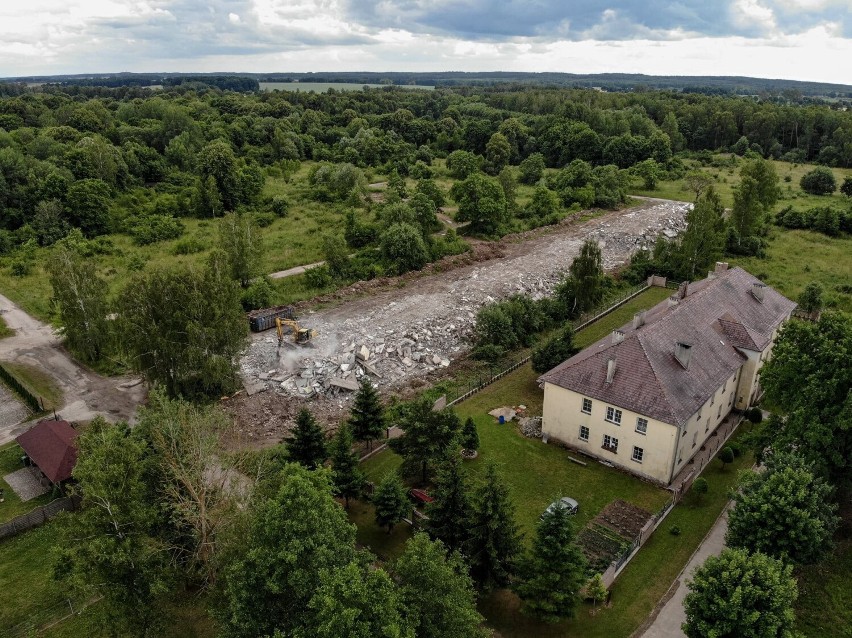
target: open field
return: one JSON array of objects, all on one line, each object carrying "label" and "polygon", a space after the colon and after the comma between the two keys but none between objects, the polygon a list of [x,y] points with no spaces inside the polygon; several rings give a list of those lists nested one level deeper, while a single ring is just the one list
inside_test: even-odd
[{"label": "open field", "polygon": [[852,282],[852,236],[832,238],[817,232],[805,230],[791,230],[774,227],[770,232],[766,258],[730,258],[732,265],[740,266],[777,289],[789,298],[795,300],[807,284],[813,281],[821,283],[825,291],[826,307],[852,312],[852,291],[849,287]]},{"label": "open field", "polygon": [[[837,191],[829,196],[814,196],[802,191],[799,185],[800,180],[803,175],[818,166],[810,164],[794,164],[787,162],[770,160],[780,179],[781,196],[773,211],[774,212],[789,205],[798,210],[805,210],[813,207],[830,205],[844,207],[849,205],[850,199]],[[700,166],[699,170],[713,176],[715,189],[720,195],[725,206],[729,208],[733,205],[733,188],[739,184],[739,169],[742,159],[737,157],[737,165],[724,165],[730,161],[731,155],[716,156],[722,166]],[[683,180],[666,181],[659,181],[656,189],[652,191],[635,188],[632,192],[640,195],[687,201],[694,201],[694,194],[685,187]],[[831,168],[839,187],[845,177],[852,176],[852,169]],[[686,159],[687,166],[696,166],[697,162]]]}]

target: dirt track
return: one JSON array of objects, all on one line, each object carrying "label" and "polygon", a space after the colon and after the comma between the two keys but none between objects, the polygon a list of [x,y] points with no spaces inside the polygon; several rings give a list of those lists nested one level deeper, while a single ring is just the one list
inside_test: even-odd
[{"label": "dirt track", "polygon": [[[294,412],[293,397],[313,398],[314,407],[332,418],[346,410],[352,393],[336,387],[338,381],[350,383],[367,374],[385,393],[447,366],[467,351],[474,317],[481,306],[514,293],[526,293],[538,298],[551,292],[587,238],[601,243],[605,268],[610,269],[625,262],[638,247],[650,245],[661,232],[671,236],[682,229],[689,204],[650,199],[639,206],[606,214],[582,223],[564,224],[525,241],[509,238],[493,248],[499,257],[437,274],[401,281],[402,287],[391,287],[367,296],[343,302],[328,310],[302,312],[300,321],[319,332],[313,348],[302,349],[291,346],[279,350],[273,333],[256,334],[240,365],[245,381],[253,391],[266,390],[250,397],[242,397],[232,404],[244,433],[259,439],[278,439],[288,428]],[[368,354],[365,365],[357,353]]]},{"label": "dirt track", "polygon": [[[52,377],[64,394],[63,407],[57,411],[62,418],[74,421],[88,420],[99,414],[112,421],[132,419],[145,394],[145,387],[137,378],[125,377],[106,378],[78,364],[61,345],[60,340],[49,325],[44,324],[25,313],[7,298],[0,294],[0,309],[6,322],[15,332],[13,336],[0,340],[0,361],[10,361],[25,364],[40,370]],[[15,423],[13,419],[7,422],[0,422],[0,444],[7,442],[29,427],[30,423]]]}]

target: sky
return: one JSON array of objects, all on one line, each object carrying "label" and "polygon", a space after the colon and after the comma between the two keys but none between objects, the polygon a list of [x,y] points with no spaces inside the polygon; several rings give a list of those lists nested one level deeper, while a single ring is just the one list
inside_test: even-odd
[{"label": "sky", "polygon": [[133,71],[140,72],[549,71],[576,73],[624,72],[663,75],[739,75],[852,84],[852,0],[507,0],[49,0],[0,0],[0,76]]}]

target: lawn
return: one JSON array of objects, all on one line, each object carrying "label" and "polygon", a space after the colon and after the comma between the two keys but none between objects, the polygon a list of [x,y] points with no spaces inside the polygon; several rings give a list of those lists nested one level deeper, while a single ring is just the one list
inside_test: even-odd
[{"label": "lawn", "polygon": [[[797,572],[799,591],[799,598],[796,605],[797,629],[809,638],[848,638],[852,636],[852,566],[852,520],[846,520],[847,527],[834,551],[829,557],[819,564],[800,568]],[[846,512],[847,519],[852,512]]]},{"label": "lawn", "polygon": [[[67,599],[52,578],[51,554],[55,541],[56,523],[49,523],[38,528],[0,542],[0,627],[11,630],[25,623],[38,626],[61,615]],[[18,634],[10,631],[11,635],[30,635],[25,633]]]},{"label": "lawn", "polygon": [[21,458],[23,451],[17,444],[11,443],[0,448],[0,486],[4,491],[4,502],[0,504],[0,522],[5,522],[30,511],[40,505],[44,505],[56,497],[50,492],[26,502],[21,502],[17,495],[3,479],[4,476],[22,468]]},{"label": "lawn", "polygon": [[46,411],[63,407],[64,402],[63,392],[49,375],[40,370],[26,364],[7,362],[3,362],[3,367],[11,374],[26,388],[35,396],[41,399]]}]

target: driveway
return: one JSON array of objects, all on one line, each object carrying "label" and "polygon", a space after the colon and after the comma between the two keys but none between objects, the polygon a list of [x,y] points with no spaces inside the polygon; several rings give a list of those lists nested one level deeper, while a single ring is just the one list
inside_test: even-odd
[{"label": "driveway", "polygon": [[634,638],[687,638],[680,626],[686,621],[683,602],[688,590],[686,584],[691,577],[697,567],[701,566],[709,556],[719,556],[725,547],[724,538],[727,530],[729,503],[725,508],[705,538],[673,585],[676,589],[673,594],[658,611],[657,615],[644,632],[639,634]]},{"label": "driveway", "polygon": [[[51,327],[28,315],[4,295],[0,295],[0,310],[8,326],[15,331],[15,335],[0,340],[0,362],[16,362],[38,369],[51,377],[63,392],[64,403],[57,413],[66,420],[77,421],[89,420],[100,415],[111,421],[133,420],[137,407],[145,397],[146,389],[140,378],[127,376],[110,378],[102,376],[76,362],[62,346],[60,340]],[[32,422],[17,424],[0,422],[0,444],[6,443],[31,426]]]}]

